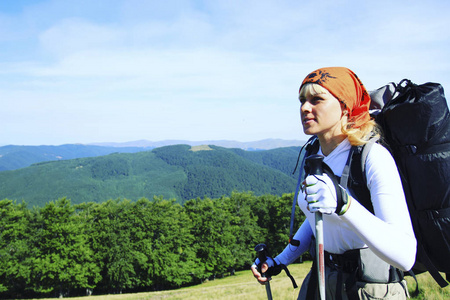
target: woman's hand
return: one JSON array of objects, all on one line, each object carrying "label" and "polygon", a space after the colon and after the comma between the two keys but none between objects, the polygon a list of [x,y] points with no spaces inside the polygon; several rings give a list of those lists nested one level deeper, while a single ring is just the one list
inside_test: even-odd
[{"label": "woman's hand", "polygon": [[[256,265],[252,265],[251,269],[254,277],[257,279],[260,284],[264,285],[271,279],[269,278],[264,276],[264,278],[260,272],[258,272],[257,267]],[[261,270],[264,274],[268,269],[269,267],[266,262],[261,265]]]},{"label": "woman's hand", "polygon": [[[306,194],[305,199],[308,203],[307,208],[311,213],[320,212],[326,214],[336,213],[341,216],[347,211],[350,206],[352,197],[350,197],[344,188],[339,185],[335,187],[333,182],[328,175],[325,174],[321,175],[308,175],[303,183],[303,190]],[[336,190],[339,192],[339,197],[337,197]]]},{"label": "woman's hand", "polygon": [[272,278],[263,276],[263,274],[267,272],[269,268],[274,266],[275,264],[273,259],[267,256],[267,260],[263,263],[261,265],[261,274],[258,270],[258,266],[260,263],[259,258],[256,259],[254,263],[251,267],[252,272],[254,276],[258,281],[259,283],[263,285],[267,283]]},{"label": "woman's hand", "polygon": [[331,179],[325,174],[323,175],[310,175],[306,177],[303,183],[303,188],[306,195],[305,199],[308,203],[307,208],[311,213],[320,212],[326,214],[331,214],[336,211],[337,203],[336,191],[333,183]]}]

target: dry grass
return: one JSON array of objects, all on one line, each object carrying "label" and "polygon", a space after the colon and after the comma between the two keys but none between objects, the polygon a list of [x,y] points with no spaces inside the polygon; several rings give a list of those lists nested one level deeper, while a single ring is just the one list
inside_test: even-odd
[{"label": "dry grass", "polygon": [[[70,298],[73,300],[108,300],[113,299],[122,300],[161,299],[174,300],[179,299],[198,300],[213,299],[228,300],[267,299],[265,287],[256,282],[250,271],[241,271],[232,276],[207,282],[196,286],[169,291],[154,292],[133,294],[110,295]],[[421,293],[415,299],[439,300],[450,299],[450,287],[442,289],[436,284],[429,274],[422,274],[418,276]],[[297,299],[299,288],[294,289],[289,278],[283,273],[273,278],[271,282],[271,288],[274,299]],[[296,280],[299,287],[311,266],[311,262],[306,262],[302,264],[297,264],[289,266],[289,270]],[[414,290],[415,286],[415,282],[411,277],[407,277],[408,284],[410,292]]]},{"label": "dry grass", "polygon": [[208,145],[199,145],[197,146],[192,146],[190,149],[190,151],[196,152],[199,151],[207,151],[214,150]]}]

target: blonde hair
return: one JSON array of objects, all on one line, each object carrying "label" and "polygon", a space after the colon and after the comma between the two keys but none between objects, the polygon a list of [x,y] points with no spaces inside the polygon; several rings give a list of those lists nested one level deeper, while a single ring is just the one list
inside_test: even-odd
[{"label": "blonde hair", "polygon": [[352,146],[358,146],[363,145],[367,143],[371,137],[381,137],[381,129],[377,123],[372,119],[362,124],[359,128],[352,128],[353,123],[349,122],[348,123],[344,122],[341,127],[342,132],[347,136],[349,141]]},{"label": "blonde hair", "polygon": [[300,90],[299,95],[299,99],[304,98],[306,98],[308,95],[315,96],[319,94],[331,94],[327,89],[318,84],[312,83],[306,83],[308,84],[304,84]]},{"label": "blonde hair", "polygon": [[[370,120],[361,125],[360,127],[356,128],[353,127],[354,123],[350,122],[346,122],[345,119],[342,119],[341,130],[344,135],[346,135],[349,141],[352,146],[357,146],[366,144],[371,137],[376,136],[381,137],[381,129],[374,120]],[[319,94],[330,94],[335,98],[327,89],[318,84],[312,83],[308,83],[303,85],[299,93],[299,99],[305,98],[310,95],[311,96],[315,96]],[[348,114],[348,110],[345,104],[346,103],[340,102],[343,108],[344,113]]]}]

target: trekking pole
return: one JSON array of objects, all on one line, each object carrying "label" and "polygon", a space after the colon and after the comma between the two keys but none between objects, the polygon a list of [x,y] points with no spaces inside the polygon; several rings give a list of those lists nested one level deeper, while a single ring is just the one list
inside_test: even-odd
[{"label": "trekking pole", "polygon": [[[322,213],[316,211],[315,216],[316,244],[316,248],[317,270],[318,275],[319,291],[320,299],[325,300],[325,276],[324,253],[323,226]],[[323,175],[322,163],[324,158],[324,156],[315,154],[317,155],[312,155],[306,158],[305,164],[309,167],[309,175]]]},{"label": "trekking pole", "polygon": [[[268,252],[267,246],[264,244],[262,243],[255,246],[255,251],[257,251],[259,260],[261,265],[267,260],[267,256]],[[268,300],[272,300],[272,295],[269,281],[267,281],[265,285],[267,296]],[[262,273],[261,271],[261,276],[264,277],[265,277],[265,273]]]}]

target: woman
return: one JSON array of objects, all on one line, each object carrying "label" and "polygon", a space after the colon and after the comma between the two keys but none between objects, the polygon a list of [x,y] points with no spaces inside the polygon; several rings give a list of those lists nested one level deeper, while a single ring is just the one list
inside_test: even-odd
[{"label": "woman", "polygon": [[[314,244],[315,230],[315,212],[323,212],[323,229],[326,264],[326,299],[390,299],[406,299],[408,295],[404,279],[392,275],[396,269],[405,271],[411,269],[415,261],[416,243],[399,175],[394,161],[389,152],[381,145],[375,143],[368,154],[365,166],[365,175],[374,213],[370,212],[356,200],[350,189],[343,190],[344,201],[337,201],[336,189],[328,175],[310,175],[305,178],[297,202],[307,218],[293,238],[301,242],[299,246],[288,245],[285,250],[273,259],[269,258],[262,266],[262,271],[281,265],[289,265]],[[324,156],[324,163],[328,165],[336,176],[341,176],[352,146],[363,145],[373,136],[379,134],[376,124],[370,117],[369,110],[370,98],[365,88],[356,75],[349,69],[340,67],[321,68],[311,73],[303,80],[299,93],[301,118],[304,134],[317,136],[320,147],[317,153]],[[316,278],[317,274],[312,270],[305,279],[300,290],[299,299],[313,299],[318,297]],[[261,284],[265,284],[268,279],[261,276],[256,267],[258,260],[252,267],[252,272]]]}]

